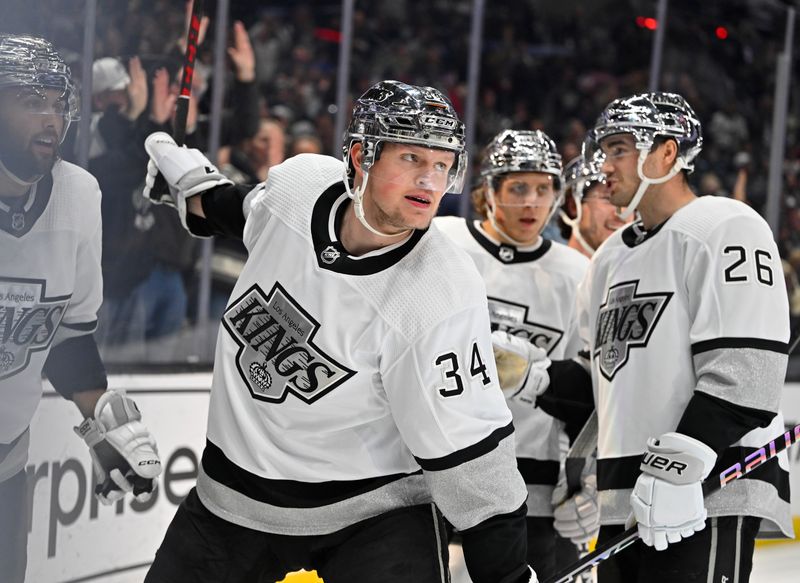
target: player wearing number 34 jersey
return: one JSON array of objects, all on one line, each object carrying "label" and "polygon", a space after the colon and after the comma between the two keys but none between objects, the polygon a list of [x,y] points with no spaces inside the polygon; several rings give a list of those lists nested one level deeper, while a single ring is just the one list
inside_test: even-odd
[{"label": "player wearing number 34 jersey", "polygon": [[[223,315],[217,342],[207,441],[196,489],[178,511],[146,580],[150,583],[185,580],[242,582],[280,580],[289,570],[316,569],[325,582],[430,583],[449,581],[442,514],[464,532],[468,566],[476,583],[536,583],[525,559],[525,486],[515,466],[512,418],[499,388],[491,344],[485,289],[471,259],[429,224],[445,191],[460,190],[466,164],[462,125],[448,101],[439,91],[389,81],[376,84],[358,100],[345,145],[345,163],[326,156],[299,155],[271,169],[267,181],[250,190],[233,186],[198,152],[178,148],[166,134],[150,135],[146,144],[153,164],[165,174],[184,224],[196,235],[219,233],[241,237],[250,254]],[[195,568],[209,553],[218,557],[210,569]]]}]

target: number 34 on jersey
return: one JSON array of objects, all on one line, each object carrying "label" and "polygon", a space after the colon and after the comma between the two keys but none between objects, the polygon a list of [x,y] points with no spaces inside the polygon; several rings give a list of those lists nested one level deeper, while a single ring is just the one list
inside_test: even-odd
[{"label": "number 34 on jersey", "polygon": [[480,386],[487,387],[493,383],[487,369],[486,360],[479,347],[477,341],[473,340],[468,351],[468,355],[460,355],[455,351],[449,351],[438,355],[434,360],[434,366],[440,370],[442,377],[441,385],[437,387],[438,393],[443,397],[454,397],[463,393],[465,389],[465,382],[479,382]]}]

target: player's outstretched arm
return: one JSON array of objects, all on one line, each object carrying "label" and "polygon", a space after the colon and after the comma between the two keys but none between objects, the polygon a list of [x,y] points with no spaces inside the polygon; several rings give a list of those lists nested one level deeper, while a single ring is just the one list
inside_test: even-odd
[{"label": "player's outstretched arm", "polygon": [[[143,196],[158,204],[164,203],[175,207],[183,225],[193,236],[204,237],[219,234],[241,238],[245,220],[242,204],[247,194],[252,190],[252,186],[236,185],[226,177],[198,150],[178,146],[174,139],[163,131],[149,135],[145,142],[145,149],[150,157]],[[169,192],[158,191],[161,181],[157,180],[159,173],[164,177]]]}]

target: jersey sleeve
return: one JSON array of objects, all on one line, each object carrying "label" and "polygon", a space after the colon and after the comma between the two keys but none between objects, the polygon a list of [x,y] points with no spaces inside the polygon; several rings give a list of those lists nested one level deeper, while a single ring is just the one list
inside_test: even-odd
[{"label": "jersey sleeve", "polygon": [[101,266],[102,234],[99,187],[93,179],[90,186],[96,190],[96,195],[91,198],[97,205],[85,210],[87,219],[83,226],[83,232],[77,246],[76,267],[73,292],[54,340],[55,345],[67,339],[94,333],[97,323],[97,313],[102,302],[103,286]]},{"label": "jersey sleeve", "polygon": [[697,380],[694,394],[677,429],[703,441],[718,451],[730,445],[750,430],[767,425],[778,410],[788,359],[789,322],[788,303],[778,251],[767,224],[757,214],[734,215],[719,225],[687,255],[686,274],[691,349]]},{"label": "jersey sleeve", "polygon": [[[397,347],[384,354],[381,376],[395,421],[406,444],[422,468],[434,500],[445,516],[458,529],[463,531],[498,521],[503,524],[524,525],[514,514],[525,502],[527,491],[516,466],[512,419],[499,385],[491,344],[488,312],[485,306],[477,306],[456,314],[439,323],[426,334],[410,343],[398,342]],[[488,560],[490,548],[504,546],[509,546],[508,531],[492,527],[482,539],[483,551],[479,551],[484,561]],[[495,575],[508,572],[524,564],[524,554],[508,561],[519,564],[494,565],[490,570]],[[524,526],[511,526],[511,540],[525,537]],[[502,533],[494,540],[491,533]]]}]

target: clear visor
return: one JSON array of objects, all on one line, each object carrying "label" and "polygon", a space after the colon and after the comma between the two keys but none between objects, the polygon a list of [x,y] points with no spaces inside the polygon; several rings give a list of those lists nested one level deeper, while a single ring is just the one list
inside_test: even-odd
[{"label": "clear visor", "polygon": [[370,181],[379,184],[391,184],[435,193],[462,192],[466,167],[466,153],[462,153],[416,145],[386,142],[383,147],[379,160],[387,163],[375,163],[365,158],[363,162],[363,170],[369,173]]},{"label": "clear visor", "polygon": [[560,199],[560,193],[557,178],[549,182],[543,182],[539,181],[532,183],[516,179],[513,174],[506,178],[499,189],[492,188],[491,183],[489,189],[494,199],[494,204],[500,207],[511,208],[534,207],[541,207],[552,208]]}]

